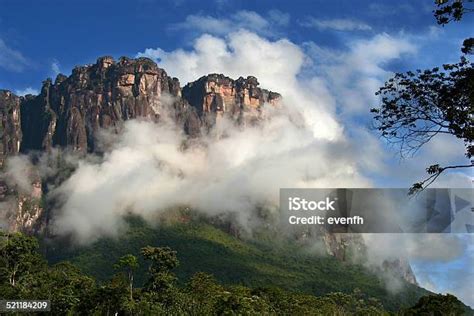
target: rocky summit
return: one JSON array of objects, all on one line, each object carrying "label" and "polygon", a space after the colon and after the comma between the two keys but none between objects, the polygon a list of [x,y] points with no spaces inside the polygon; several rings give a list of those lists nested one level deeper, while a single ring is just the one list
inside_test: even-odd
[{"label": "rocky summit", "polygon": [[218,118],[226,114],[238,122],[251,122],[258,119],[261,106],[265,103],[275,105],[281,97],[278,93],[259,88],[259,84],[257,78],[250,76],[245,79],[241,77],[236,80],[234,80],[221,74],[212,74],[201,77],[196,81],[187,84],[182,90],[183,98],[194,108],[195,108],[205,124],[212,126]]},{"label": "rocky summit", "polygon": [[240,124],[258,120],[260,108],[266,103],[274,104],[281,98],[280,94],[260,88],[257,79],[251,76],[234,80],[221,74],[213,74],[204,76],[182,88],[178,79],[171,77],[153,61],[147,58],[134,59],[123,57],[116,61],[111,57],[100,57],[95,64],[75,67],[69,77],[59,74],[54,82],[50,79],[44,80],[40,95],[19,97],[7,90],[0,90],[1,140],[0,162],[3,162],[6,156],[33,150],[49,150],[54,146],[65,147],[82,152],[90,152],[95,150],[94,135],[100,128],[118,128],[123,121],[136,118],[141,118],[158,121],[166,110],[190,137],[198,137],[203,130],[203,126],[209,128],[223,115],[227,115]]},{"label": "rocky summit", "polygon": [[[251,76],[234,80],[221,74],[213,74],[201,77],[197,81],[189,83],[182,89],[179,80],[170,76],[153,61],[147,58],[134,59],[123,57],[116,61],[111,56],[99,57],[95,64],[75,67],[69,77],[59,74],[55,80],[48,79],[44,81],[39,95],[17,96],[10,91],[0,89],[0,168],[2,168],[6,158],[21,153],[49,151],[55,146],[81,153],[97,151],[95,133],[101,129],[110,129],[118,131],[124,121],[138,118],[158,122],[164,115],[169,116],[178,124],[189,137],[198,137],[214,125],[220,118],[227,116],[239,124],[251,123],[259,120],[261,107],[266,103],[275,105],[281,96],[277,93],[260,88],[257,79]],[[42,183],[38,175],[31,169],[33,192],[23,192],[10,185],[4,175],[0,174],[0,219],[9,224],[9,230],[22,231],[33,233],[43,229],[45,222],[44,208],[42,204]]]}]

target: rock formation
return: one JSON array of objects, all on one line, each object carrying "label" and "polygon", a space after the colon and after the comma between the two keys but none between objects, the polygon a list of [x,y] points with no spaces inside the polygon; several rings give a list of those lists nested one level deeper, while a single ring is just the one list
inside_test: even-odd
[{"label": "rock formation", "polygon": [[[123,57],[116,61],[110,56],[99,57],[95,64],[75,67],[69,77],[59,74],[55,80],[48,79],[44,81],[39,96],[29,95],[19,97],[6,90],[0,90],[0,171],[7,156],[36,151],[48,151],[55,147],[67,148],[77,152],[92,152],[96,150],[95,135],[99,129],[110,128],[118,130],[124,121],[137,118],[158,121],[164,115],[170,116],[191,137],[199,137],[203,126],[208,127],[215,123],[217,117],[228,115],[238,123],[257,120],[261,106],[266,102],[273,104],[280,98],[279,94],[258,87],[258,82],[255,77],[241,78],[234,80],[223,75],[211,74],[186,85],[182,91],[178,78],[171,77],[153,61],[147,58],[132,59]],[[0,220],[11,230],[35,232],[45,223],[34,223],[43,217],[41,181],[32,176],[33,192],[21,192],[15,187],[10,187],[0,173]]]},{"label": "rock formation", "polygon": [[[251,76],[234,80],[221,74],[210,74],[188,84],[181,89],[178,79],[169,76],[151,60],[146,58],[131,59],[123,57],[116,61],[111,57],[100,57],[95,64],[75,67],[69,77],[59,74],[55,80],[48,79],[44,81],[40,94],[36,96],[30,95],[19,97],[7,90],[0,90],[0,171],[7,156],[34,151],[48,151],[55,147],[67,148],[82,153],[96,151],[95,135],[98,130],[105,128],[118,130],[124,121],[137,118],[158,121],[165,115],[171,117],[191,137],[197,137],[218,122],[220,118],[227,116],[238,124],[253,124],[261,119],[261,111],[264,104],[276,104],[281,98],[280,94],[260,88],[257,78]],[[23,192],[14,186],[10,187],[0,173],[0,224],[9,230],[36,233],[42,230],[46,224],[41,180],[33,175],[31,192]],[[360,238],[349,239],[341,235],[325,233],[323,237],[328,253],[342,261],[346,260],[346,249],[348,243],[359,245]],[[410,268],[399,262],[388,263],[384,268],[395,270],[412,284],[416,282]],[[238,236],[238,227],[228,226],[231,234]]]},{"label": "rock formation", "polygon": [[277,93],[260,88],[256,77],[250,76],[245,79],[241,77],[236,80],[234,80],[221,74],[211,74],[206,76],[201,77],[197,81],[189,83],[183,88],[183,96],[189,104],[195,108],[205,124],[212,126],[218,118],[227,115],[239,123],[248,123],[257,120],[262,106],[266,103],[275,104],[282,97]]},{"label": "rock formation", "polygon": [[123,57],[116,62],[113,57],[100,57],[95,64],[75,67],[69,77],[59,74],[53,83],[51,79],[44,80],[39,96],[18,97],[8,91],[2,91],[0,95],[0,113],[2,117],[2,156],[35,150],[50,150],[53,146],[67,147],[80,152],[95,151],[94,135],[100,128],[118,128],[123,121],[136,118],[142,118],[158,121],[164,110],[172,116],[188,135],[195,137],[200,134],[202,126],[209,127],[215,123],[217,118],[227,114],[238,123],[252,122],[258,119],[260,110],[264,103],[275,104],[280,98],[280,94],[260,88],[257,79],[251,76],[234,80],[223,75],[215,74],[204,76],[181,89],[178,79],[169,76],[151,60],[146,58],[131,59]]},{"label": "rock formation", "polygon": [[400,276],[408,282],[417,285],[419,285],[408,261],[404,259],[395,259],[390,261],[386,260],[383,262],[382,269],[384,273],[388,273],[395,277],[400,277]]},{"label": "rock formation", "polygon": [[22,137],[20,106],[20,98],[6,90],[0,90],[0,169],[3,165],[4,161],[7,156],[14,155],[18,153],[20,149]]},{"label": "rock formation", "polygon": [[123,121],[136,118],[143,118],[157,121],[164,110],[172,110],[176,120],[185,127],[187,133],[194,136],[199,134],[199,119],[196,113],[181,97],[181,89],[178,79],[169,77],[164,70],[160,68],[152,61],[146,58],[132,59],[122,57],[117,63],[110,57],[100,57],[95,64],[77,67],[73,69],[71,76],[58,75],[54,83],[50,80],[45,81],[39,96],[26,98],[22,104],[22,120],[24,127],[24,144],[21,150],[25,152],[34,149],[48,150],[53,146],[69,147],[74,150],[83,152],[95,150],[94,137],[95,133],[101,128],[118,128]]},{"label": "rock formation", "polygon": [[24,192],[15,186],[9,186],[4,179],[0,179],[0,229],[5,229],[9,231],[19,231],[30,234],[36,234],[42,231],[45,227],[46,222],[44,217],[45,215],[43,203],[43,196],[42,183],[40,179],[32,176],[33,180],[30,192]]}]

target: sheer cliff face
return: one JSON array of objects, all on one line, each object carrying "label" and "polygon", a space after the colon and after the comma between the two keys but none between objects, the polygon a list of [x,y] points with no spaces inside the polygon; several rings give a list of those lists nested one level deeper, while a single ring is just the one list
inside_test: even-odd
[{"label": "sheer cliff face", "polygon": [[266,90],[259,87],[259,83],[255,77],[250,76],[245,79],[241,77],[236,80],[234,80],[221,74],[212,74],[207,76],[202,77],[196,81],[188,84],[183,88],[183,96],[198,112],[206,124],[213,125],[221,116],[226,115],[241,123],[247,123],[258,120],[261,108],[265,103],[274,104],[282,97],[277,93]]},{"label": "sheer cliff face", "polygon": [[7,156],[16,154],[19,152],[22,138],[20,104],[20,98],[16,96],[9,91],[4,90],[0,90],[0,135],[1,139],[0,144],[0,169],[3,165],[4,161]]},{"label": "sheer cliff face", "polygon": [[42,203],[43,193],[41,180],[37,179],[32,182],[32,188],[31,192],[21,192],[15,187],[9,187],[4,180],[0,179],[0,228],[10,231],[20,231],[30,234],[34,234],[42,231],[45,227],[46,222],[44,210]]},{"label": "sheer cliff face", "polygon": [[[214,124],[218,118],[227,115],[238,123],[258,120],[261,108],[265,102],[274,104],[281,98],[279,94],[259,88],[257,78],[251,77],[234,80],[223,75],[209,75],[187,85],[182,91],[178,79],[169,76],[151,60],[146,58],[131,59],[122,57],[117,61],[110,57],[101,57],[93,64],[74,68],[70,77],[59,74],[53,83],[49,78],[43,82],[41,92],[38,96],[28,95],[21,98],[6,90],[0,90],[0,171],[6,158],[22,152],[47,151],[54,147],[66,148],[79,152],[92,152],[96,150],[95,135],[99,129],[108,128],[118,130],[124,121],[137,118],[159,121],[166,112],[190,137],[197,137]],[[35,221],[43,215],[43,209],[39,203],[41,196],[32,196],[7,185],[4,174],[0,173],[0,215],[9,214],[4,219],[12,230],[35,231]],[[41,181],[36,180],[31,186],[41,188]]]},{"label": "sheer cliff face", "polygon": [[181,98],[181,89],[178,79],[170,77],[152,61],[144,58],[136,59],[121,58],[117,63],[110,57],[102,57],[94,64],[75,68],[69,78],[59,74],[54,83],[49,80],[45,81],[40,96],[27,98],[22,104],[22,120],[24,127],[24,144],[21,150],[42,149],[47,150],[54,146],[68,147],[77,151],[94,151],[94,134],[101,128],[118,127],[122,121],[137,118],[144,118],[152,120],[158,120],[164,106],[163,101],[166,94],[167,106],[172,108],[176,121],[186,126],[187,133],[194,135],[199,133],[199,119],[194,111]]},{"label": "sheer cliff face", "polygon": [[[172,78],[152,61],[146,58],[131,59],[123,58],[116,62],[110,57],[102,57],[94,64],[74,68],[70,77],[59,74],[54,83],[49,79],[44,82],[40,95],[19,98],[8,92],[0,100],[0,107],[16,108],[15,114],[8,115],[8,125],[10,129],[16,129],[17,133],[9,132],[2,137],[8,153],[17,153],[20,147],[23,152],[34,150],[48,150],[54,146],[67,147],[80,152],[94,151],[94,135],[101,128],[118,128],[123,121],[136,118],[143,118],[158,121],[165,110],[180,124],[188,135],[195,137],[199,135],[203,126],[208,128],[214,124],[218,118],[227,115],[240,124],[258,120],[263,103],[275,104],[280,98],[280,94],[261,89],[255,77],[240,78],[236,80],[220,75],[214,74],[202,77],[198,81],[187,84],[182,91],[178,79]],[[20,105],[21,107],[21,123],[24,128],[20,129]]]}]

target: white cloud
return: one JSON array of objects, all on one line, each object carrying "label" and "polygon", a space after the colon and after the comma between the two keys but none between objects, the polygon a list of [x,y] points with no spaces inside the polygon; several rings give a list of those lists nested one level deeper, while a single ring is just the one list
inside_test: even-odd
[{"label": "white cloud", "polygon": [[268,18],[274,23],[283,26],[288,26],[290,23],[290,14],[274,9],[268,12]]},{"label": "white cloud", "polygon": [[[401,186],[409,186],[414,183],[427,178],[428,176],[425,169],[429,166],[435,164],[440,164],[441,166],[469,164],[469,160],[464,156],[465,150],[464,143],[460,140],[450,135],[442,134],[438,135],[425,145],[412,157],[401,159],[398,154],[398,148],[391,148],[385,149],[392,158],[387,162],[385,171],[380,171],[380,176],[383,178],[386,185],[398,187]],[[465,174],[462,169],[457,170],[453,169],[451,172],[447,171],[442,174],[430,187],[449,188],[472,188],[474,177],[468,170]]]},{"label": "white cloud", "polygon": [[[257,77],[263,87],[282,93],[288,106],[300,108],[316,136],[328,139],[341,139],[347,137],[352,141],[365,145],[352,148],[361,170],[377,175],[379,186],[408,187],[426,176],[425,169],[429,164],[438,162],[444,165],[463,158],[463,144],[452,137],[441,135],[428,144],[414,158],[401,161],[396,156],[397,152],[388,150],[377,137],[376,133],[371,133],[363,121],[352,121],[352,116],[370,119],[369,109],[377,104],[377,99],[374,93],[392,73],[384,69],[386,63],[417,52],[417,47],[408,39],[382,33],[371,38],[350,42],[346,51],[330,50],[312,43],[305,43],[303,49],[287,40],[270,41],[248,31],[240,31],[223,38],[207,35],[203,35],[197,39],[192,50],[179,50],[168,52],[159,49],[148,49],[138,55],[147,56],[157,60],[162,67],[185,83],[210,73],[223,73],[235,78],[242,76],[253,75]],[[465,187],[472,184],[472,178],[460,173],[450,173],[439,178],[438,185],[448,185],[458,187]],[[335,118],[338,107],[339,119]],[[348,135],[343,136],[344,129]]]},{"label": "white cloud", "polygon": [[193,29],[197,28],[198,31],[217,33],[224,34],[228,31],[231,26],[231,22],[228,20],[223,20],[209,16],[195,15],[190,15],[186,17],[185,21],[180,23],[175,24],[170,28],[175,30],[188,29]]},{"label": "white cloud", "polygon": [[[269,112],[269,121],[259,127],[238,130],[224,120],[210,136],[204,138],[205,147],[196,146],[185,152],[178,149],[184,136],[169,126],[132,122],[127,123],[124,133],[111,151],[106,154],[102,163],[82,163],[77,171],[57,192],[67,197],[58,227],[66,231],[75,231],[83,238],[97,234],[112,234],[121,225],[119,216],[131,211],[146,216],[181,202],[213,214],[225,210],[235,211],[242,217],[241,222],[245,223],[251,215],[252,205],[276,200],[277,188],[298,186],[331,187],[370,186],[371,182],[363,176],[367,171],[383,175],[385,152],[380,142],[364,128],[349,120],[341,121],[337,119],[336,108],[338,104],[346,105],[365,99],[363,111],[367,110],[375,87],[389,74],[383,67],[384,63],[416,51],[416,47],[407,40],[382,34],[369,39],[352,42],[347,51],[334,53],[314,44],[305,47],[313,61],[316,75],[303,75],[303,68],[307,66],[308,56],[302,48],[286,39],[271,41],[251,32],[240,30],[222,38],[206,34],[197,38],[192,49],[167,52],[159,48],[150,48],[139,54],[156,60],[170,75],[178,77],[184,83],[210,73],[223,73],[231,77],[255,75],[263,87],[280,92],[283,96],[284,111]],[[101,209],[99,220],[89,213],[97,208]],[[222,130],[226,131],[226,138],[215,137]],[[402,168],[394,167],[390,174],[400,172]],[[154,135],[145,138],[138,135]]]},{"label": "white cloud", "polygon": [[369,25],[363,22],[358,21],[351,19],[317,19],[313,17],[309,17],[300,22],[300,25],[304,27],[309,27],[316,28],[322,30],[350,31],[368,31],[372,29]]},{"label": "white cloud", "polygon": [[472,284],[474,277],[472,266],[474,258],[473,244],[474,238],[471,234],[364,234],[363,237],[368,250],[367,257],[369,267],[379,267],[384,260],[395,260],[401,258],[408,259],[419,284],[423,287],[436,293],[449,293],[455,295],[468,305],[474,306],[474,295],[472,291]]},{"label": "white cloud", "polygon": [[54,75],[56,76],[61,72],[60,69],[60,65],[58,61],[56,60],[54,60],[51,64],[51,69]]},{"label": "white cloud", "polygon": [[466,304],[474,308],[474,294],[473,289],[474,271],[472,268],[474,261],[474,236],[471,234],[458,234],[453,236],[452,234],[444,234],[444,239],[458,239],[455,246],[451,242],[447,243],[443,242],[439,243],[435,240],[428,247],[434,251],[446,252],[445,247],[453,246],[456,248],[462,247],[463,251],[462,256],[454,256],[448,262],[444,261],[432,261],[428,259],[418,259],[413,263],[413,267],[420,285],[436,293],[449,293],[455,295]]},{"label": "white cloud", "polygon": [[231,121],[223,120],[208,134],[197,143],[190,144],[186,150],[181,149],[186,137],[170,122],[158,124],[149,122],[127,121],[124,131],[100,162],[80,162],[78,168],[70,178],[54,192],[57,201],[64,201],[61,209],[56,211],[55,226],[56,233],[71,233],[81,242],[88,242],[98,237],[116,235],[124,225],[123,216],[132,213],[153,220],[157,215],[169,208],[181,205],[187,205],[205,214],[214,215],[231,213],[241,226],[250,229],[257,223],[255,210],[257,205],[277,210],[279,187],[322,187],[368,186],[369,182],[357,172],[357,164],[343,153],[351,149],[349,143],[342,141],[336,142],[315,138],[310,127],[298,122],[292,109],[268,107],[264,110],[266,121],[259,126],[249,126],[244,129],[236,128]]},{"label": "white cloud", "polygon": [[32,189],[32,172],[34,169],[28,158],[25,156],[14,156],[7,159],[6,164],[5,173],[7,182],[10,187],[14,187],[18,188],[21,193],[30,193]]},{"label": "white cloud", "polygon": [[365,116],[370,108],[377,104],[375,92],[392,73],[384,69],[385,64],[391,61],[399,59],[403,56],[416,53],[417,47],[408,39],[401,37],[397,37],[382,33],[368,39],[350,41],[346,51],[337,51],[322,47],[313,42],[306,42],[304,46],[313,63],[312,71],[318,74],[331,88],[333,94],[337,96],[338,103],[342,112],[352,114],[360,113]]},{"label": "white cloud", "polygon": [[[381,33],[369,39],[351,41],[346,51],[336,51],[319,46],[313,42],[304,43],[306,53],[310,56],[313,63],[310,71],[316,74],[335,97],[339,111],[345,124],[346,130],[354,131],[361,128],[360,121],[364,122],[370,120],[369,109],[378,105],[378,99],[374,93],[393,74],[385,69],[385,65],[394,60],[398,60],[408,56],[416,56],[419,47],[413,43],[419,42],[425,37],[403,34],[396,36]],[[375,138],[376,134],[361,133],[366,136],[364,142],[374,144],[373,149],[370,156],[375,155],[369,160],[379,166],[383,160],[386,168],[378,170],[378,185],[386,186],[407,187],[426,178],[425,168],[432,164],[438,163],[443,166],[455,164],[465,164],[469,162],[464,156],[465,149],[462,141],[450,135],[439,135],[426,145],[413,157],[401,160],[397,148],[388,148]],[[445,187],[472,187],[473,176],[455,171],[442,175],[432,186]],[[351,116],[356,116],[362,118],[355,126],[351,122]],[[377,147],[374,142],[379,143]]]},{"label": "white cloud", "polygon": [[235,21],[240,21],[240,22],[243,27],[247,27],[253,29],[259,29],[268,27],[269,23],[268,21],[259,14],[253,11],[248,11],[242,10],[244,11],[239,11],[235,13],[231,18]]},{"label": "white cloud", "polygon": [[244,29],[263,35],[270,36],[275,35],[275,29],[279,27],[283,27],[288,25],[290,20],[289,14],[276,10],[268,11],[267,18],[253,11],[242,10],[236,12],[225,18],[215,17],[208,15],[188,15],[185,19],[185,21],[171,25],[170,29],[175,30],[185,30],[198,33],[207,33],[215,35],[225,35],[239,30]]},{"label": "white cloud", "polygon": [[25,67],[29,64],[27,60],[20,51],[11,48],[0,38],[0,67],[10,71],[19,72],[23,71]]},{"label": "white cloud", "polygon": [[[124,132],[102,161],[90,163],[82,162],[71,178],[54,192],[65,200],[56,226],[63,232],[74,232],[80,240],[90,240],[102,235],[114,235],[123,224],[121,216],[131,212],[150,218],[158,212],[178,204],[187,204],[209,214],[217,214],[224,211],[235,212],[241,225],[250,225],[255,205],[277,205],[280,187],[371,187],[371,182],[363,176],[362,168],[378,169],[377,145],[361,146],[347,139],[343,132],[343,127],[336,117],[335,107],[336,101],[329,89],[328,82],[318,77],[305,78],[300,76],[307,57],[299,46],[285,39],[272,41],[247,31],[237,31],[224,38],[204,34],[196,40],[192,49],[166,52],[161,49],[149,49],[138,55],[154,58],[170,74],[187,82],[209,73],[223,73],[234,78],[250,75],[256,76],[263,87],[283,93],[283,108],[265,108],[266,121],[262,125],[240,129],[234,127],[230,122],[223,120],[210,135],[203,137],[204,146],[196,145],[184,151],[179,149],[185,137],[170,124],[155,124],[133,121],[126,123]],[[359,129],[358,141],[368,137]],[[221,137],[223,130],[227,137]],[[359,154],[359,159],[352,159]]]},{"label": "white cloud", "polygon": [[203,35],[197,39],[191,51],[178,50],[171,52],[166,52],[160,49],[147,49],[137,56],[146,56],[158,61],[159,65],[185,83],[210,73],[223,73],[234,78],[251,75],[256,76],[263,87],[281,93],[284,97],[284,102],[291,106],[301,109],[307,122],[313,127],[314,134],[318,137],[329,139],[338,139],[342,137],[342,128],[333,115],[335,110],[327,99],[328,95],[324,101],[311,89],[311,82],[298,80],[298,76],[305,61],[305,55],[300,47],[285,39],[270,41],[255,34],[247,31],[237,31],[224,38],[207,35]]},{"label": "white cloud", "polygon": [[39,94],[39,90],[31,87],[26,87],[28,88],[15,90],[15,94],[19,96],[24,96],[28,94],[37,95]]}]

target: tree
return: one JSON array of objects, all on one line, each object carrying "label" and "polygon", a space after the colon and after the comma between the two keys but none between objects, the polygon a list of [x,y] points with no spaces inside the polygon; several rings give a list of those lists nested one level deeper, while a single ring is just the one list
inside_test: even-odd
[{"label": "tree", "polygon": [[55,315],[66,315],[72,311],[80,313],[79,307],[87,294],[94,291],[96,287],[95,280],[90,277],[85,275],[75,266],[69,262],[61,262],[33,276],[34,282],[30,283],[28,293],[27,299],[47,299],[51,300],[51,313]]},{"label": "tree", "polygon": [[460,0],[435,0],[437,7],[434,11],[434,15],[436,19],[438,24],[443,25],[447,24],[452,21],[460,21],[465,13],[474,12],[474,8],[466,6],[469,3],[473,3],[473,0],[466,0],[468,1]]},{"label": "tree", "polygon": [[[380,107],[370,109],[374,116],[374,126],[389,143],[398,147],[402,158],[413,155],[425,144],[439,134],[447,134],[463,140],[466,148],[465,155],[470,162],[465,164],[442,166],[435,164],[425,168],[429,176],[423,180],[412,185],[409,193],[413,194],[422,190],[431,184],[445,171],[451,169],[470,168],[474,166],[472,159],[474,152],[472,143],[474,136],[473,118],[474,110],[474,72],[473,65],[465,55],[460,58],[460,62],[455,64],[446,64],[440,67],[424,70],[409,71],[405,73],[397,73],[390,79],[376,93],[380,98]],[[438,23],[443,25],[453,21],[459,21],[465,13],[473,10],[464,6],[462,1],[441,1],[437,1],[438,8],[434,13]],[[472,53],[473,38],[465,40],[463,50],[465,54]]]},{"label": "tree", "polygon": [[242,286],[232,286],[222,293],[217,299],[215,314],[222,315],[265,315],[276,314],[268,302],[263,298],[253,293],[249,288]]},{"label": "tree", "polygon": [[37,252],[38,247],[38,243],[34,237],[26,236],[20,233],[5,233],[0,231],[0,279],[6,280],[11,287],[26,287],[32,274],[45,268],[45,262]]},{"label": "tree", "polygon": [[81,308],[85,313],[96,315],[115,315],[119,314],[122,315],[133,309],[133,305],[131,305],[128,299],[128,281],[121,275],[114,275],[111,280],[98,288],[86,298],[87,300],[85,308]]},{"label": "tree", "polygon": [[[463,140],[466,147],[465,155],[470,160],[474,154],[474,148],[472,144],[474,136],[474,130],[472,121],[474,100],[474,73],[473,64],[463,57],[459,64],[443,65],[443,72],[438,68],[422,71],[398,73],[384,84],[376,94],[381,96],[381,107],[370,110],[374,114],[375,126],[389,143],[396,145],[400,148],[400,155],[404,157],[415,154],[420,148],[434,137],[440,134],[447,134]],[[442,172],[449,169],[464,168],[469,168],[473,166],[472,160],[469,164],[446,166],[433,165],[427,168],[428,178],[413,185],[412,192],[420,190],[434,182]]]},{"label": "tree", "polygon": [[466,307],[455,296],[448,294],[444,295],[440,294],[433,295],[429,295],[421,297],[418,301],[413,307],[404,310],[399,313],[403,316],[427,315],[438,316],[451,316],[466,315],[467,313]]},{"label": "tree", "polygon": [[209,315],[214,313],[215,306],[220,296],[222,296],[226,292],[222,286],[216,282],[215,278],[211,275],[203,272],[198,272],[192,276],[186,287],[186,292],[190,297],[192,301],[191,308],[199,314],[207,314]]},{"label": "tree", "polygon": [[86,294],[94,291],[95,287],[95,281],[91,278],[85,275],[76,267],[68,262],[62,262],[48,268],[46,261],[37,251],[38,245],[36,238],[24,235],[20,233],[6,233],[0,232],[0,297],[11,299],[26,299],[33,300],[46,299],[51,300],[51,313],[55,315],[65,315],[77,310],[76,309],[84,299]]},{"label": "tree", "polygon": [[[433,11],[438,24],[443,26],[453,21],[460,21],[466,13],[470,13],[474,12],[474,7],[473,0],[469,0],[465,1],[461,0],[436,0],[437,9]],[[474,47],[474,38],[468,38],[464,40],[462,49],[460,50],[465,54],[472,54]]]},{"label": "tree", "polygon": [[171,272],[172,269],[176,268],[179,264],[175,251],[168,247],[154,247],[149,246],[142,248],[141,253],[145,259],[151,261],[148,271],[150,278],[145,285],[146,290],[157,292],[161,290],[166,290],[172,287],[176,279],[176,277]]},{"label": "tree", "polygon": [[129,283],[129,287],[130,301],[133,301],[133,292],[134,272],[138,267],[138,258],[130,254],[126,255],[122,256],[115,265],[114,268],[117,269],[124,269],[127,275]]}]

